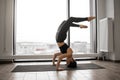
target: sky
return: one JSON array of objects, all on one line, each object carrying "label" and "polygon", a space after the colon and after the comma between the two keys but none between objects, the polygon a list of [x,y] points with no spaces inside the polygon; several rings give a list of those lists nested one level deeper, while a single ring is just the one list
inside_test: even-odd
[{"label": "sky", "polygon": [[[67,2],[66,0],[17,0],[16,5],[16,42],[40,42],[51,43],[55,43],[55,36],[57,29],[62,21],[66,19],[67,19],[67,10],[66,6]],[[74,17],[85,17],[89,16],[90,12],[89,11],[89,0],[71,0],[71,6],[70,15]],[[90,42],[90,29],[89,22],[85,22],[87,21],[78,24],[83,24],[88,26],[89,28],[87,29],[71,28],[71,42],[80,41]]]}]

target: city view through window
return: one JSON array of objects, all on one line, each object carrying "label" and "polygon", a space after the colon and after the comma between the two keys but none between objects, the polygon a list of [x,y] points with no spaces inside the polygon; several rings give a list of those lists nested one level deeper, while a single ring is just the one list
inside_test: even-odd
[{"label": "city view through window", "polygon": [[[67,1],[65,0],[26,0],[16,0],[16,23],[16,32],[15,36],[16,36],[15,42],[16,46],[16,54],[14,55],[48,55],[53,54],[59,51],[59,49],[56,43],[55,38],[56,33],[57,29],[62,21],[67,19],[67,10],[66,5],[67,7]],[[71,46],[73,49],[75,53],[73,54],[82,53],[89,53],[90,49],[90,30],[89,28],[85,30],[76,28],[71,29],[71,36],[70,40],[71,42]],[[89,16],[89,0],[76,0],[71,0],[71,16],[80,17],[84,17]],[[90,26],[88,22],[84,22],[85,25]],[[83,6],[85,5],[83,4],[87,4],[87,6],[84,7],[86,8],[85,10]],[[78,6],[78,1],[79,1],[80,4]],[[83,9],[81,9],[82,7]]]},{"label": "city view through window", "polygon": [[[73,50],[76,54],[83,54],[81,53],[85,54],[90,53],[92,48],[92,46],[90,44],[90,22],[86,21],[78,23],[80,24],[89,26],[88,27],[87,29],[82,29],[71,27],[70,30],[70,38],[71,46]],[[86,17],[90,16],[90,0],[70,0],[70,16],[81,17]]]}]

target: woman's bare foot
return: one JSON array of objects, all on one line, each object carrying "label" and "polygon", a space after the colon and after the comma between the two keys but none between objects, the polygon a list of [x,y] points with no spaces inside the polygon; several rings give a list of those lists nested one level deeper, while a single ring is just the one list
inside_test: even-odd
[{"label": "woman's bare foot", "polygon": [[80,25],[80,28],[88,28],[88,26],[84,25]]},{"label": "woman's bare foot", "polygon": [[59,68],[55,70],[59,71],[63,71],[65,69],[61,68]]},{"label": "woman's bare foot", "polygon": [[88,21],[90,21],[96,18],[97,17],[92,16],[90,17],[88,17]]}]

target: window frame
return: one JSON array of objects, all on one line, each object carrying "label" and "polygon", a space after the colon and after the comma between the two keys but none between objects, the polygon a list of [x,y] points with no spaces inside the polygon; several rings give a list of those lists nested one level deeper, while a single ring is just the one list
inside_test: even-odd
[{"label": "window frame", "polygon": [[[16,14],[16,0],[14,0],[14,10],[13,15],[14,13],[13,20],[14,18],[13,24],[14,22],[13,29],[13,53],[14,59],[46,59],[50,58],[51,59],[53,55],[38,55],[40,56],[36,55],[33,55],[29,56],[31,55],[28,56],[24,55],[26,56],[22,55],[17,56],[15,55],[16,53],[15,54],[16,50],[15,52],[16,48],[15,43],[16,45],[15,41],[16,43],[15,37],[16,39],[15,35],[16,37],[15,32],[16,34],[16,27],[15,29],[16,23],[15,24]],[[91,40],[93,47],[93,53],[96,53],[97,51],[97,18],[96,20],[96,21],[93,23],[91,23],[92,27],[94,23],[94,25],[94,29],[91,30],[96,30],[92,33],[90,30],[91,33],[91,36],[94,36],[94,39]],[[91,15],[95,15],[97,17],[97,0],[90,0],[90,4],[92,8],[95,8],[91,10],[89,11],[91,11]],[[98,55],[94,54],[90,53],[92,54],[82,55],[81,54],[77,55],[75,53],[74,57],[76,58],[85,57],[92,57],[90,56],[95,57]],[[70,0],[66,0],[67,2],[67,7],[66,5],[67,9],[67,18],[71,17],[70,16]],[[68,37],[67,41],[70,46],[70,29],[68,32]],[[94,6],[91,5],[94,3]],[[96,11],[93,11],[94,10]]]}]

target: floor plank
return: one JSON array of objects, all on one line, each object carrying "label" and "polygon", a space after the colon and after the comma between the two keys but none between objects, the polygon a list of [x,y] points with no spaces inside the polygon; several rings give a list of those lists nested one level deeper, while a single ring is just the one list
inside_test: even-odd
[{"label": "floor plank", "polygon": [[[39,62],[19,63],[3,64],[0,65],[0,80],[120,80],[120,63],[118,63],[107,61],[103,61],[94,60],[90,61],[80,61],[76,62],[79,64],[80,63],[94,63],[103,67],[105,67],[105,69],[94,69],[84,70],[80,70],[72,71],[74,70],[68,71],[54,71],[38,72],[10,72],[16,67],[14,66],[21,65],[42,65],[47,64],[51,65],[51,63],[50,62],[46,63],[48,62]],[[64,62],[61,63],[64,64]]]}]

